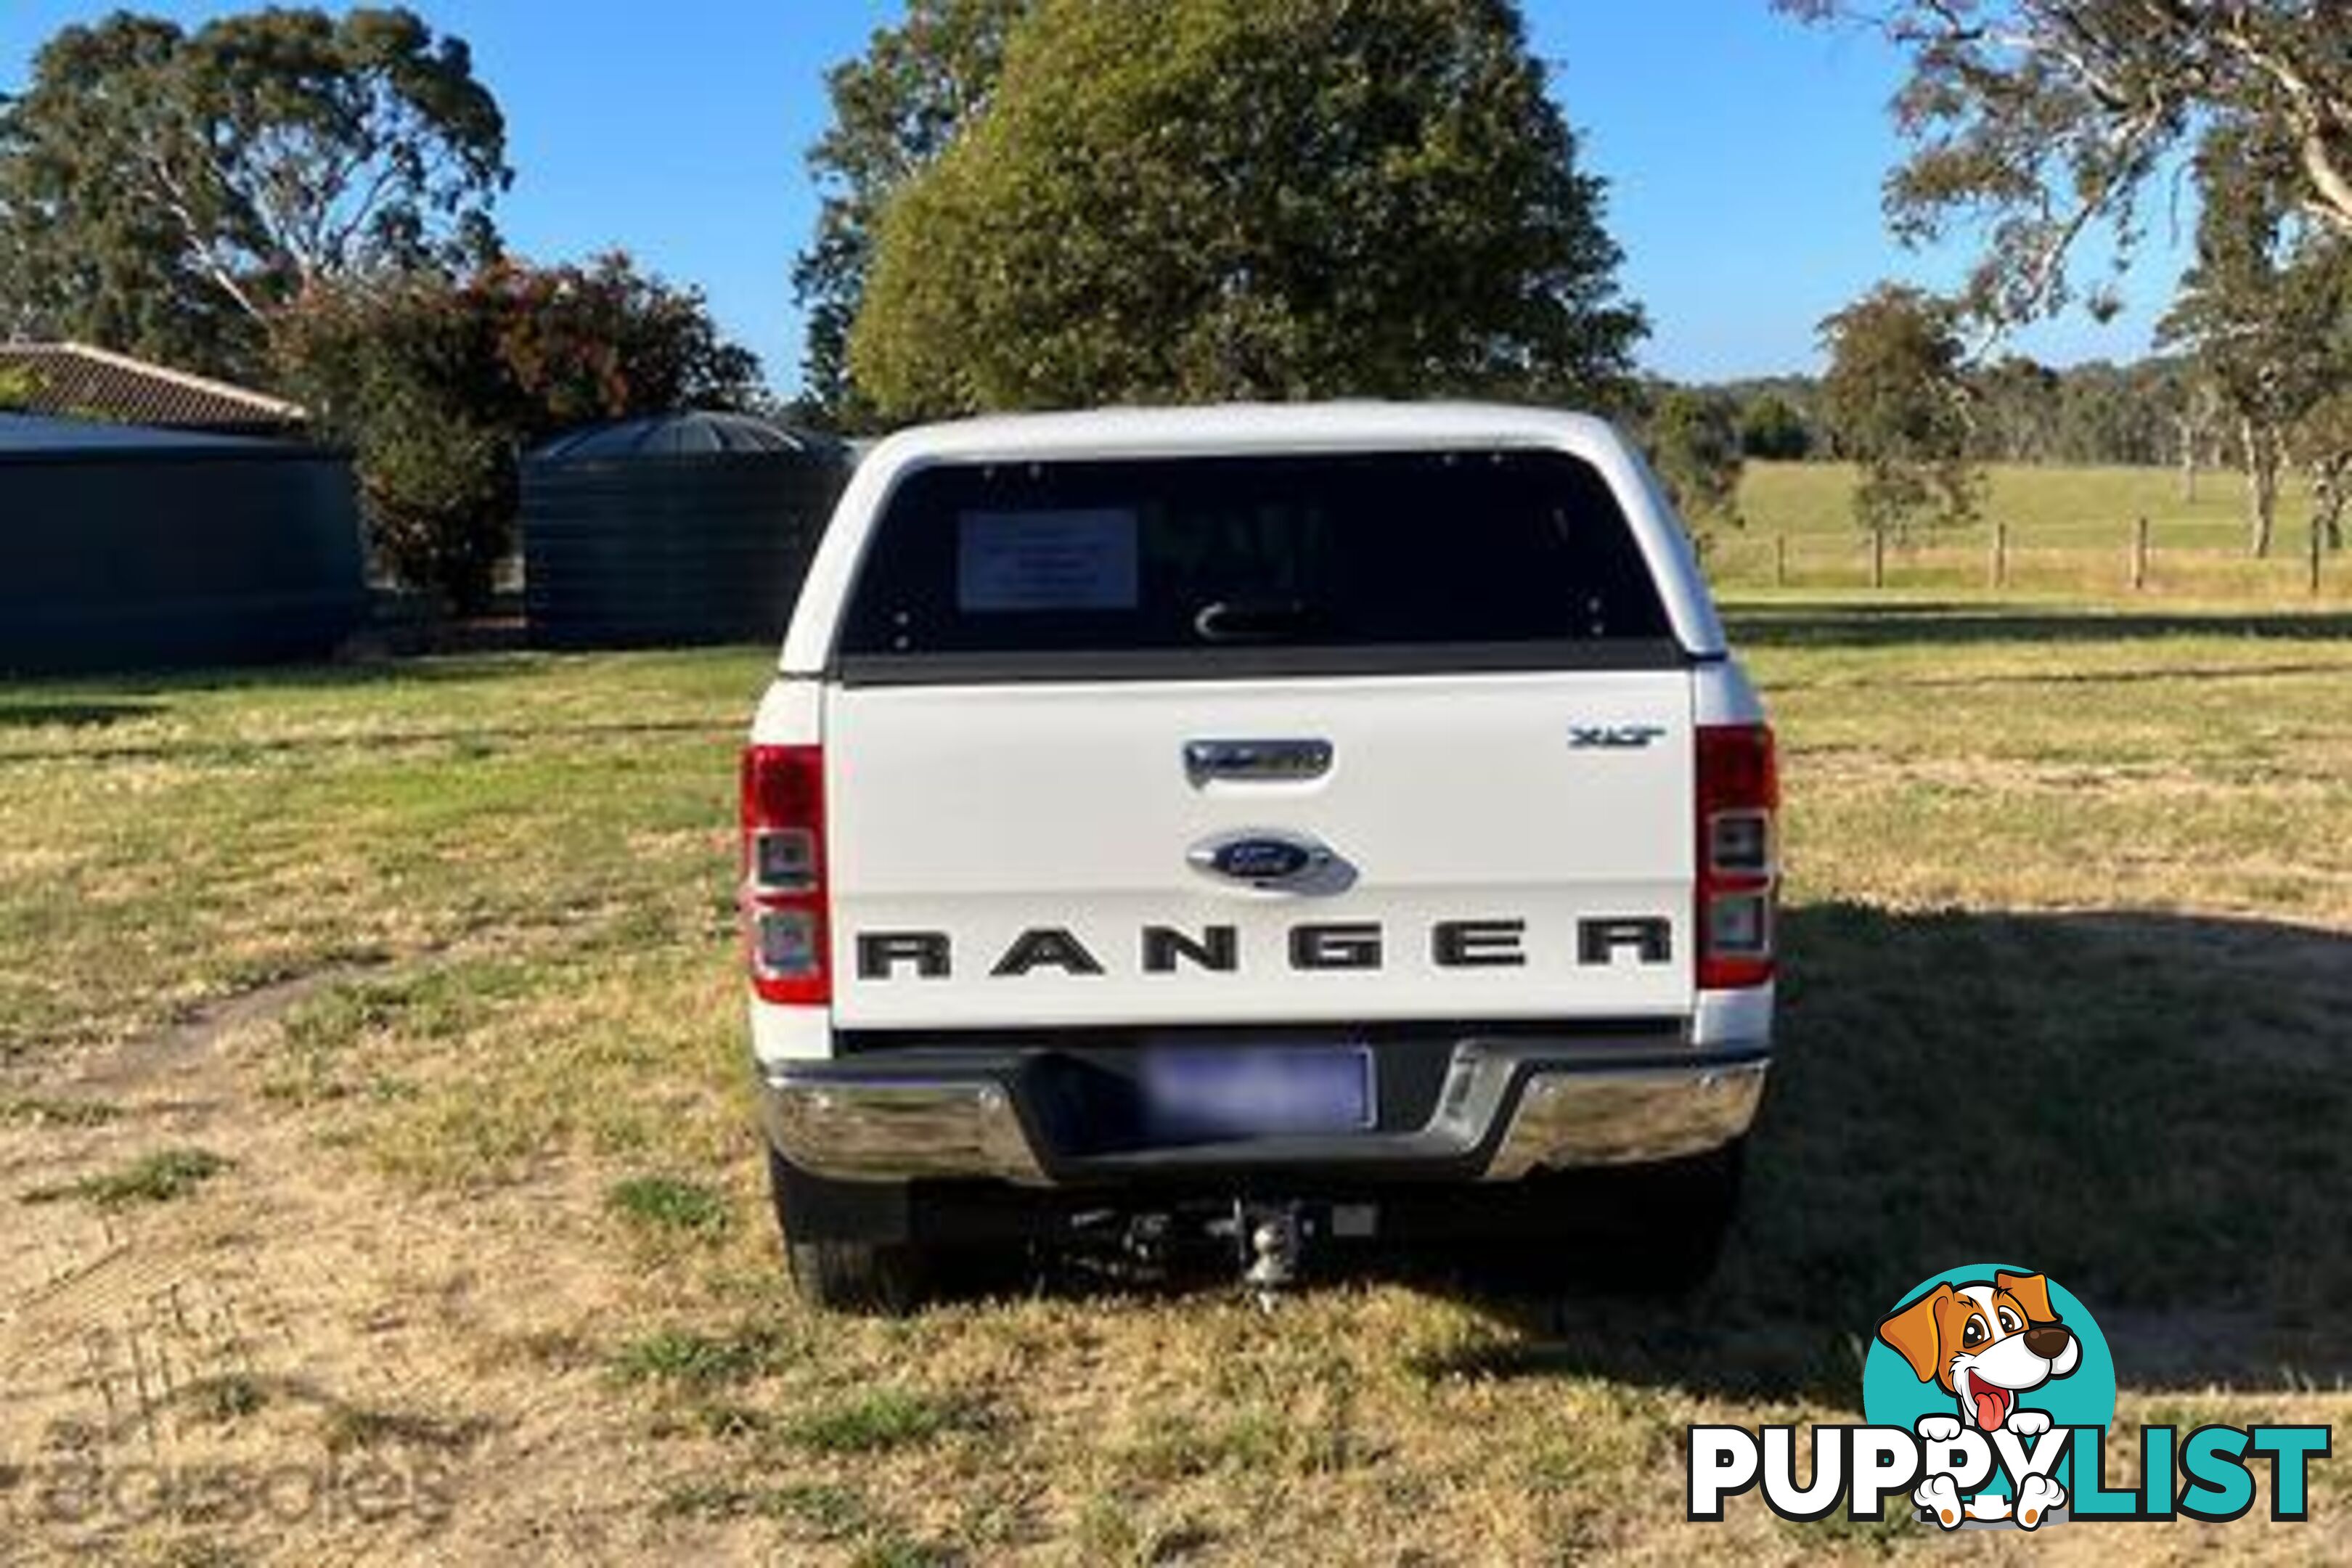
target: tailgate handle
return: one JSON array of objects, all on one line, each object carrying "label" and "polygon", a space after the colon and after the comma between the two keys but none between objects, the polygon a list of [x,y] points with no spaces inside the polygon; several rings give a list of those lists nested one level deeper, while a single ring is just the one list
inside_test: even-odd
[{"label": "tailgate handle", "polygon": [[1185,743],[1184,763],[1188,778],[1197,785],[1211,780],[1300,781],[1322,777],[1330,768],[1334,749],[1328,742],[1318,740],[1198,740]]}]

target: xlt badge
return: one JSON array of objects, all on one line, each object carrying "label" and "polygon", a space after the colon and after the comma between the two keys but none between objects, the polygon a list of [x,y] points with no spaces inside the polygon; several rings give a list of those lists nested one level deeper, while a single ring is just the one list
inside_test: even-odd
[{"label": "xlt badge", "polygon": [[1570,725],[1569,742],[1570,749],[1643,749],[1664,736],[1666,731],[1661,725],[1634,723],[1613,725]]}]

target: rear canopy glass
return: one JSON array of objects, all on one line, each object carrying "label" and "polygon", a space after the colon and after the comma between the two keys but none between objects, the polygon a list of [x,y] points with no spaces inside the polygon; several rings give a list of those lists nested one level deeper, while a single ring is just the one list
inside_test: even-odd
[{"label": "rear canopy glass", "polygon": [[1650,661],[1674,653],[1665,613],[1613,493],[1591,465],[1561,452],[1517,450],[940,465],[918,470],[899,483],[870,535],[837,643],[845,674],[906,679],[943,659],[972,675],[1175,673],[1192,668],[1485,668]]}]

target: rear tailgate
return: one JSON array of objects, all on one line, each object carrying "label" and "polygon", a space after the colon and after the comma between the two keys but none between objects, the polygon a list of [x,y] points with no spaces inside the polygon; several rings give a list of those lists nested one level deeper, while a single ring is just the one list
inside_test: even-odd
[{"label": "rear tailgate", "polygon": [[[1694,836],[1691,673],[1620,503],[1597,468],[1559,450],[1468,450],[942,463],[901,477],[874,521],[832,646],[824,714],[834,1019],[842,1027],[967,1028],[1045,1024],[1664,1016],[1690,1011]],[[1293,743],[1316,764],[1259,778],[1204,773],[1188,747]],[[1200,861],[1238,838],[1255,853],[1328,855],[1314,874],[1267,887]]]},{"label": "rear tailgate", "polygon": [[[1689,678],[1682,671],[1590,671],[1243,682],[855,689],[833,693],[825,715],[833,858],[835,1015],[840,1026],[889,1027],[1381,1018],[1629,1017],[1686,1013],[1690,1006],[1691,770]],[[1230,835],[1303,837],[1330,848],[1336,871],[1307,891],[1262,890],[1193,866],[1189,851]],[[1331,762],[1320,777],[1276,782],[1195,779],[1184,749],[1195,740],[1328,742]],[[1230,942],[1230,969],[1169,956],[1168,929],[1211,952]],[[945,937],[947,973],[924,973],[907,937]],[[1571,731],[1608,731],[1620,743],[1574,745]]]}]

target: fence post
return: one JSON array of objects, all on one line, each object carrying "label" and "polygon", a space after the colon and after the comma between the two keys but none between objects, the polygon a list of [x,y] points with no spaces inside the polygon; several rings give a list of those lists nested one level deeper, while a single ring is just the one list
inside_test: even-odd
[{"label": "fence post", "polygon": [[1871,587],[1881,590],[1885,585],[1885,540],[1884,528],[1873,528],[1870,537]]},{"label": "fence post", "polygon": [[1989,574],[1989,585],[1995,590],[2005,588],[2007,581],[2007,555],[2008,531],[2005,521],[1996,521],[1992,525]]},{"label": "fence post", "polygon": [[2322,590],[2323,532],[2318,517],[2315,512],[2310,525],[2307,556],[2307,590],[2310,595],[2316,597]]},{"label": "fence post", "polygon": [[1774,587],[1786,588],[1788,581],[1788,542],[1785,531],[1776,533],[1774,542]]},{"label": "fence post", "polygon": [[2130,563],[2130,586],[2135,592],[2146,589],[2149,552],[2149,521],[2144,515],[2136,519],[2132,538]]}]

